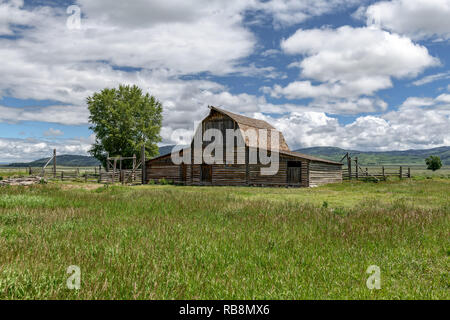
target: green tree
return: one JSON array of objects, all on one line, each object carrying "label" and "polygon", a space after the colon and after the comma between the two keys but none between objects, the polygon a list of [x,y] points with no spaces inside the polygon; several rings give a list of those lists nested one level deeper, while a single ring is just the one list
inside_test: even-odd
[{"label": "green tree", "polygon": [[87,98],[87,102],[90,113],[89,121],[91,125],[90,128],[96,135],[96,140],[89,152],[106,166],[106,161],[107,155],[114,156],[132,157],[134,153],[139,157],[143,144],[145,148],[146,157],[150,157],[158,155],[158,149],[157,142],[161,142],[160,132],[162,121],[162,105],[155,97],[148,94],[143,94],[142,90],[135,85],[131,86],[127,85],[121,85],[117,88],[106,88],[101,91]]},{"label": "green tree", "polygon": [[441,160],[439,156],[431,156],[426,159],[425,160],[427,167],[427,169],[434,171],[435,171],[441,168],[442,166]]}]

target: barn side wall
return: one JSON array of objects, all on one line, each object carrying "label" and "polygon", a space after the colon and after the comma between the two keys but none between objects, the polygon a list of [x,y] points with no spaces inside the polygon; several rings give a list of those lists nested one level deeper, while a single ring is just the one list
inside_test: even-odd
[{"label": "barn side wall", "polygon": [[162,179],[170,181],[174,183],[182,183],[182,177],[181,166],[173,164],[170,154],[167,156],[147,161],[146,164],[146,183],[149,183],[150,181],[157,182]]},{"label": "barn side wall", "polygon": [[331,164],[322,162],[311,161],[309,164],[309,186],[312,187],[318,186],[330,183],[337,183],[342,182],[342,165]]}]

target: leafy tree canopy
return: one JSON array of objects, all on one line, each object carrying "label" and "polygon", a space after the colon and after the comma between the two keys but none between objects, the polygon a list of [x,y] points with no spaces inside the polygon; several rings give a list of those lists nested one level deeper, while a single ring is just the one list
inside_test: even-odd
[{"label": "leafy tree canopy", "polygon": [[143,94],[142,90],[135,85],[131,86],[127,85],[121,85],[117,88],[106,88],[101,91],[87,98],[87,102],[90,113],[89,121],[91,124],[90,129],[96,134],[96,140],[93,146],[89,152],[105,165],[106,161],[107,155],[113,156],[132,157],[134,153],[138,158],[144,144],[147,158],[158,155],[158,151],[157,142],[161,142],[160,132],[162,121],[162,105],[155,97],[148,94]]},{"label": "leafy tree canopy", "polygon": [[435,171],[441,168],[442,166],[441,160],[440,157],[436,156],[430,156],[425,160],[427,167],[427,169],[434,171]]}]

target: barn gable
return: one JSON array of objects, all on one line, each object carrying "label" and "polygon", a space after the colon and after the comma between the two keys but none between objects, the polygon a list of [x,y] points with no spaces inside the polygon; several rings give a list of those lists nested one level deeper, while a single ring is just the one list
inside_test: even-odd
[{"label": "barn gable", "polygon": [[[279,145],[278,150],[283,151],[290,151],[288,146],[282,133],[274,128],[272,125],[263,120],[255,119],[233,113],[216,107],[210,106],[210,113],[203,121],[203,122],[217,118],[221,115],[226,117],[237,125],[231,126],[226,129],[239,129],[241,134],[241,138],[245,137],[244,143],[246,147],[254,148],[258,148],[260,145],[259,139],[261,139],[260,134],[260,130],[267,130],[266,141],[264,149],[271,150],[271,130],[274,134],[278,134],[279,140]],[[250,131],[256,133],[256,140],[252,141],[253,140],[248,138]]]}]

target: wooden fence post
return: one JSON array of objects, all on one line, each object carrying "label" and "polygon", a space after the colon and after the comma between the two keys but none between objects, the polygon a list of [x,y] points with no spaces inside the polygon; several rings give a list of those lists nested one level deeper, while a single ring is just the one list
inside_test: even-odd
[{"label": "wooden fence post", "polygon": [[122,161],[122,157],[121,155],[119,162],[119,169],[120,167],[119,171],[120,169],[119,178],[120,182],[124,183],[123,182],[123,176],[122,171],[123,173]]},{"label": "wooden fence post", "polygon": [[350,180],[352,180],[352,176],[351,163],[351,158],[349,155],[347,158],[348,166],[349,181]]},{"label": "wooden fence post", "polygon": [[55,180],[56,176],[56,149],[54,149],[53,152],[53,177]]},{"label": "wooden fence post", "polygon": [[358,157],[355,157],[355,164],[356,170],[355,172],[356,176],[356,180],[360,179],[359,178],[359,174],[358,163]]},{"label": "wooden fence post", "polygon": [[99,165],[99,172],[98,183],[102,182],[101,181],[101,174],[102,176],[101,169],[101,165]]},{"label": "wooden fence post", "polygon": [[116,167],[117,163],[117,159],[115,157],[114,159],[114,166],[113,170],[112,183],[116,182],[115,181]]},{"label": "wooden fence post", "polygon": [[64,177],[64,171],[61,171],[61,181],[63,181]]},{"label": "wooden fence post", "polygon": [[367,178],[368,176],[368,168],[366,166],[365,174]]},{"label": "wooden fence post", "polygon": [[402,179],[402,166],[400,166],[399,175],[400,179]]},{"label": "wooden fence post", "polygon": [[29,175],[32,175],[32,170],[31,166],[28,167],[29,173]]},{"label": "wooden fence post", "polygon": [[410,167],[408,167],[407,177],[410,178],[411,178],[411,174]]},{"label": "wooden fence post", "polygon": [[385,178],[385,169],[383,165],[382,167],[382,174],[384,180]]},{"label": "wooden fence post", "polygon": [[146,183],[146,164],[145,147],[145,143],[142,147],[141,154],[141,168],[142,172],[141,183],[144,184]]}]

